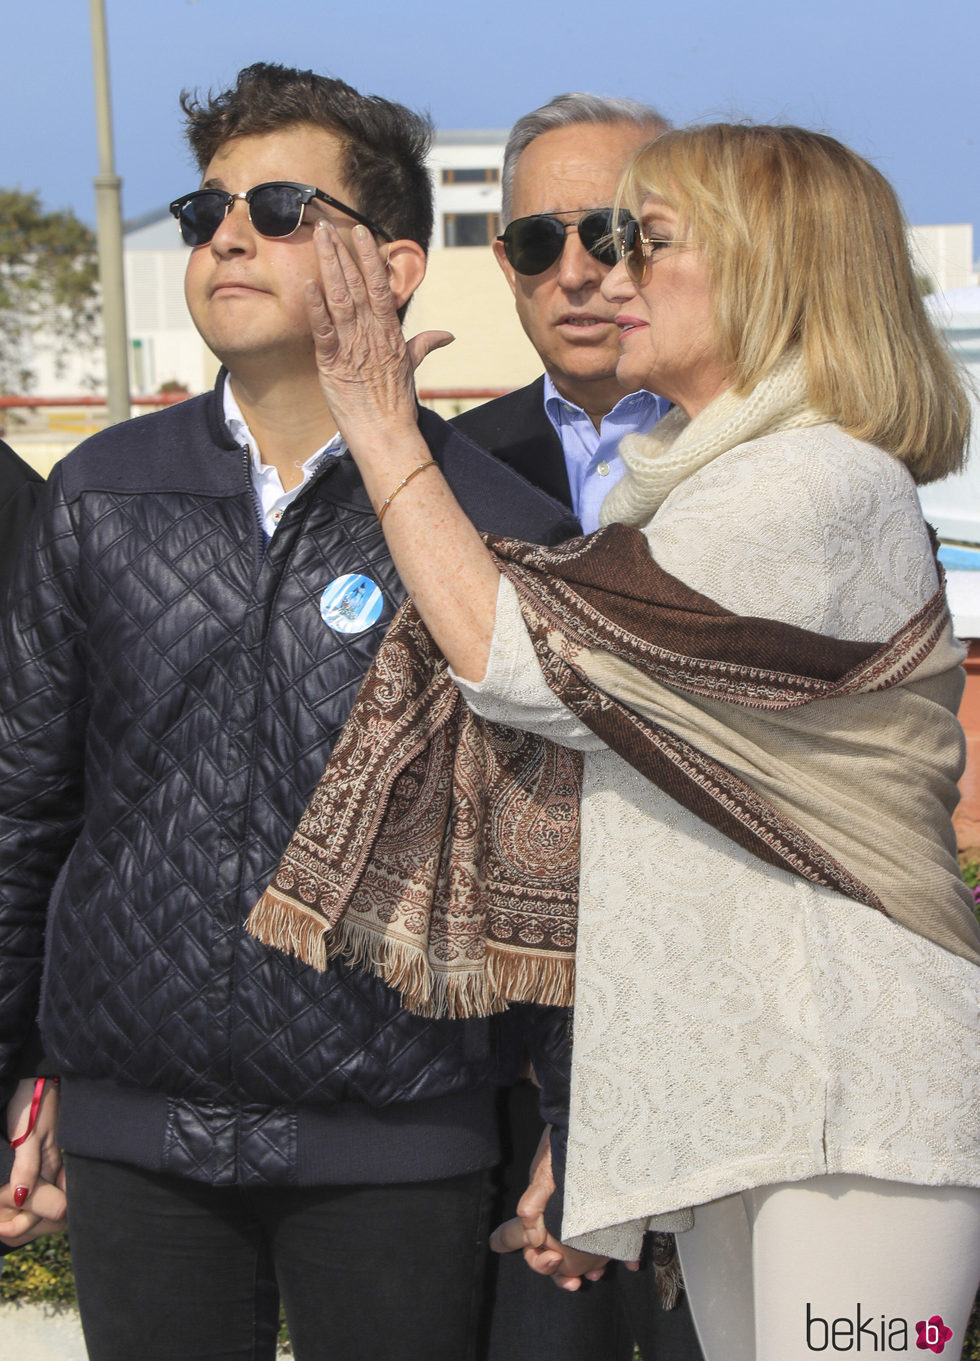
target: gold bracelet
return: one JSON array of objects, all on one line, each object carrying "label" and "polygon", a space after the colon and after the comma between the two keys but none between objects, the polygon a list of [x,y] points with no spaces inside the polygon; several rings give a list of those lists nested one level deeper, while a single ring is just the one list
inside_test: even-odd
[{"label": "gold bracelet", "polygon": [[394,489],[381,505],[376,515],[380,525],[386,512],[391,503],[404,487],[421,472],[431,466],[436,466],[435,460],[430,458],[429,460],[419,463]]}]

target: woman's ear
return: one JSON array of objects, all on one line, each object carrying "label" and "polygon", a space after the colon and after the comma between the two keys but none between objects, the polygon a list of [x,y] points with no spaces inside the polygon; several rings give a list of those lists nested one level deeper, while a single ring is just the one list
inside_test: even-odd
[{"label": "woman's ear", "polygon": [[382,247],[390,284],[397,308],[402,308],[409,300],[423,280],[426,269],[426,254],[421,245],[410,239],[398,239]]}]

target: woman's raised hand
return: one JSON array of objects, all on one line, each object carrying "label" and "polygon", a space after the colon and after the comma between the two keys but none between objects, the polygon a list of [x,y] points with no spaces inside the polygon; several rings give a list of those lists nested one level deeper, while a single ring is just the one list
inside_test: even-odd
[{"label": "woman's raised hand", "polygon": [[[399,574],[441,650],[459,675],[476,681],[484,676],[493,629],[500,575],[475,529],[457,503],[418,427],[413,370],[427,353],[453,340],[447,332],[427,332],[406,344],[397,314],[397,298],[412,291],[393,293],[376,243],[366,228],[354,227],[351,251],[331,224],[320,220],[313,231],[320,278],[306,287],[306,304],[314,341],[319,380],[331,413],[356,462],[372,505],[383,518],[383,531]],[[392,278],[406,280],[399,255],[421,250],[410,242],[396,242],[389,248],[393,257]]]},{"label": "woman's raised hand", "polygon": [[368,449],[375,438],[388,439],[416,426],[415,369],[428,353],[453,341],[447,332],[426,332],[405,343],[386,269],[372,234],[360,224],[352,229],[353,255],[332,223],[321,218],[313,233],[321,278],[306,285],[306,300],[321,387],[337,425],[355,456]]}]

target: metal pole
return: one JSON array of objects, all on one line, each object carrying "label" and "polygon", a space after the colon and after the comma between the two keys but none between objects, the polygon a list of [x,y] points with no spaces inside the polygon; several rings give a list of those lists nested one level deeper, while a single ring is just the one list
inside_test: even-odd
[{"label": "metal pole", "polygon": [[107,384],[108,421],[111,425],[130,418],[130,404],[122,245],[122,226],[120,200],[121,181],[114,170],[106,27],[104,0],[90,0],[90,12],[99,160],[99,173],[94,180],[96,200],[96,227],[100,281],[102,295]]}]

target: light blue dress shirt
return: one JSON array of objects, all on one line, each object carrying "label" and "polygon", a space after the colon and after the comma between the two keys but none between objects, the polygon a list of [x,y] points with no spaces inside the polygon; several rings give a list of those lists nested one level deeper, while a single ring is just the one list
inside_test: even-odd
[{"label": "light blue dress shirt", "polygon": [[599,507],[611,488],[623,475],[624,467],[618,453],[619,442],[627,433],[647,433],[670,408],[669,401],[643,389],[624,396],[602,420],[598,432],[585,411],[561,397],[547,372],[544,377],[544,401],[545,411],[560,440],[564,454],[574,511],[585,532],[590,533],[599,527]]}]

